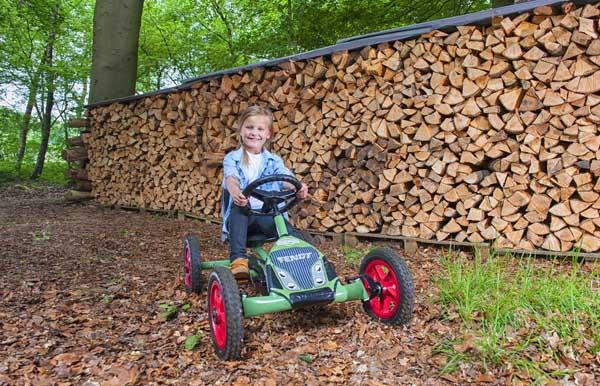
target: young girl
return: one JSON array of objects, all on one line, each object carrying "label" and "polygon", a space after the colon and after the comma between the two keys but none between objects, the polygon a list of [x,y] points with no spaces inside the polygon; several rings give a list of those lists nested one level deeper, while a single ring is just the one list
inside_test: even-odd
[{"label": "young girl", "polygon": [[[272,135],[273,115],[268,108],[257,106],[251,106],[242,112],[238,119],[238,126],[241,142],[240,148],[227,154],[223,160],[224,172],[223,187],[229,194],[224,194],[222,206],[223,216],[222,240],[229,239],[230,251],[231,271],[237,279],[249,278],[248,260],[246,254],[246,243],[248,235],[263,234],[268,237],[275,237],[277,233],[273,218],[266,216],[255,216],[249,215],[241,209],[249,204],[254,209],[262,208],[262,202],[252,197],[246,197],[241,193],[251,182],[259,178],[275,174],[284,174],[293,176],[292,172],[285,166],[281,158],[265,149],[265,145]],[[308,187],[303,183],[301,188],[296,194],[299,199],[304,200],[308,195]],[[280,183],[262,184],[261,189],[270,191],[281,189]],[[286,221],[289,234],[295,234],[292,226]]]}]

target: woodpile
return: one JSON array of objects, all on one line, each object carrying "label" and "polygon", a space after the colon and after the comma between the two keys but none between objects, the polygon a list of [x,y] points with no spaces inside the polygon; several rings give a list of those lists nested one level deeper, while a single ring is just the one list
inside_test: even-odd
[{"label": "woodpile", "polygon": [[83,139],[91,135],[87,129],[89,126],[89,121],[81,119],[76,119],[67,122],[68,127],[78,127],[84,129],[80,136],[72,137],[67,140],[68,148],[62,151],[62,158],[69,162],[69,167],[65,172],[65,177],[71,180],[72,189],[67,192],[64,197],[66,201],[78,201],[93,198],[91,193],[92,189],[92,184],[88,176],[86,166],[89,160],[87,151],[87,147]]},{"label": "woodpile", "polygon": [[85,139],[91,161],[87,171],[96,198],[105,203],[194,212],[217,217],[220,213],[222,155],[238,146],[235,124],[237,114],[249,104],[269,105],[275,112],[275,134],[270,146],[310,188],[314,202],[300,207],[294,219],[299,227],[334,232],[380,233],[438,240],[491,242],[500,247],[568,251],[578,248],[591,253],[600,249],[600,135],[600,43],[598,39],[599,5],[586,5],[577,9],[569,2],[560,8],[541,7],[532,12],[498,20],[488,27],[460,26],[452,33],[434,31],[409,41],[394,41],[358,50],[243,72],[193,84],[189,90],[143,98],[127,103],[118,103],[90,109],[91,135]]}]

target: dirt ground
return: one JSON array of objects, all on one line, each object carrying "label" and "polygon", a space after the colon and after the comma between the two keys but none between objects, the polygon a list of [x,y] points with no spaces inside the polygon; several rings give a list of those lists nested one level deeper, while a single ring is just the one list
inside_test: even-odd
[{"label": "dirt ground", "polygon": [[[417,384],[511,383],[511,375],[502,369],[486,372],[474,366],[465,366],[452,375],[439,375],[445,359],[434,352],[435,345],[460,329],[451,321],[442,319],[440,309],[434,304],[435,290],[430,280],[439,270],[437,251],[422,249],[415,255],[406,257],[415,281],[416,302],[413,320],[407,327],[388,327],[369,319],[358,302],[329,305],[321,310],[303,310],[257,317],[245,321],[245,343],[242,361],[222,363],[213,352],[206,312],[206,294],[190,295],[182,291],[181,266],[181,239],[188,232],[200,233],[203,258],[209,260],[226,258],[227,247],[220,242],[218,225],[151,214],[106,208],[93,203],[71,204],[63,202],[64,191],[58,188],[36,189],[14,186],[0,190],[0,385],[82,385],[166,384],[187,385],[217,384],[260,385],[383,384],[394,385]],[[344,263],[341,252],[328,241],[318,245],[332,259],[341,277],[357,274],[357,264]],[[160,315],[166,302],[180,308],[175,320],[165,321]],[[184,340],[195,333],[200,334],[200,342],[192,352],[184,348]]]}]

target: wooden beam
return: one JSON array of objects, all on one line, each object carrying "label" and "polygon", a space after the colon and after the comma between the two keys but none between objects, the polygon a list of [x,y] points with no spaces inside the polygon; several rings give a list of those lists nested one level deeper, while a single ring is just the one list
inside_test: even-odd
[{"label": "wooden beam", "polygon": [[68,121],[67,121],[66,125],[69,127],[74,128],[86,128],[90,127],[90,121],[87,119],[72,119]]},{"label": "wooden beam", "polygon": [[67,201],[76,201],[89,200],[94,198],[91,192],[84,191],[70,190],[66,193],[65,192],[64,199]]},{"label": "wooden beam", "polygon": [[86,169],[67,169],[64,174],[66,179],[89,181],[87,171]]},{"label": "wooden beam", "polygon": [[78,146],[70,149],[66,149],[62,151],[62,157],[67,161],[80,161],[87,160],[88,158],[87,150],[83,147],[82,146]]},{"label": "wooden beam", "polygon": [[84,143],[81,136],[77,136],[73,137],[70,137],[67,142],[68,143],[70,147],[84,146]]}]

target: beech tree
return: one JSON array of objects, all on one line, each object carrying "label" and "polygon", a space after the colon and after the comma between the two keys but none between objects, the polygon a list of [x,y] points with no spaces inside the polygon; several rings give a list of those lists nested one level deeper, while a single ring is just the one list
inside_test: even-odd
[{"label": "beech tree", "polygon": [[94,16],[92,56],[92,65],[89,102],[93,103],[101,100],[112,99],[134,94],[136,81],[139,34],[143,7],[143,0],[97,0],[95,5]]},{"label": "beech tree", "polygon": [[50,28],[48,32],[44,54],[42,61],[42,65],[48,69],[45,73],[45,98],[43,111],[38,113],[41,115],[41,141],[35,166],[31,176],[32,180],[38,178],[42,173],[49,141],[52,122],[52,111],[54,107],[55,99],[55,84],[56,76],[53,70],[54,52],[54,46],[62,18],[60,7],[58,3],[53,3],[50,13]]}]

